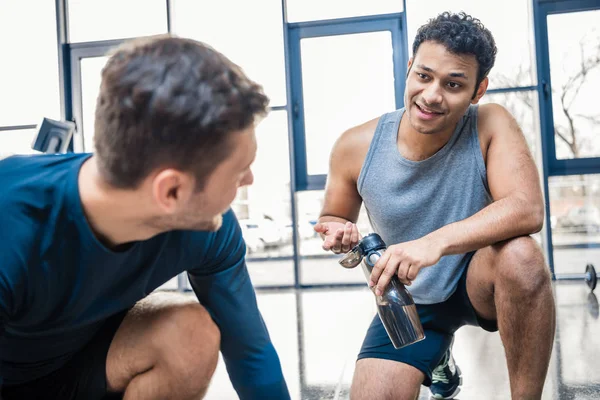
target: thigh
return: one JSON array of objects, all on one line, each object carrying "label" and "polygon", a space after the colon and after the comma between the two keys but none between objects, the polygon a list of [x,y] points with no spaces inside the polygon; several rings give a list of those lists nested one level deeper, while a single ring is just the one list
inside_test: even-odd
[{"label": "thigh", "polygon": [[[444,332],[424,327],[425,339],[408,346],[395,350],[379,317],[376,315],[367,333],[358,357],[359,361],[365,359],[385,360],[395,362],[392,364],[403,364],[411,368],[419,377],[419,387],[422,383],[428,387],[431,383],[431,375],[451,343],[453,335],[449,332]],[[363,374],[367,375],[375,371],[371,368],[358,369],[354,379],[369,380],[368,376],[362,377]],[[404,378],[400,376],[396,376],[387,382],[392,385],[396,382],[402,382]],[[424,312],[421,306],[417,306],[421,317]],[[376,363],[383,367],[391,364],[387,363]],[[396,375],[393,368],[390,373]],[[374,364],[370,361],[369,366]],[[403,366],[402,371],[407,369]]]},{"label": "thigh", "polygon": [[357,361],[350,396],[351,400],[368,400],[372,399],[385,400],[412,400],[416,399],[419,393],[421,385],[424,379],[424,375],[421,371],[410,365],[385,359],[364,358]]},{"label": "thigh", "polygon": [[[204,343],[212,345],[213,340],[218,334],[218,330],[207,311],[201,306],[196,298],[178,293],[156,292],[139,302],[130,310],[116,333],[108,351],[106,366],[107,389],[112,392],[123,392],[131,380],[138,375],[148,371],[168,359],[184,362],[190,358],[201,361],[212,358],[199,353],[194,349],[186,345],[191,341],[183,338],[192,338],[197,343]],[[182,368],[173,368],[174,371]]]}]

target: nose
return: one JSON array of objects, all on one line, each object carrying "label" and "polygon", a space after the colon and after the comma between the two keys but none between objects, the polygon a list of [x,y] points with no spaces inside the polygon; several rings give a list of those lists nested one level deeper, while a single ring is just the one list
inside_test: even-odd
[{"label": "nose", "polygon": [[250,170],[249,170],[240,184],[240,187],[245,186],[251,185],[252,184],[254,180],[254,176],[252,171]]},{"label": "nose", "polygon": [[431,83],[422,93],[422,97],[426,104],[427,105],[436,105],[441,103],[442,101],[441,91],[439,85],[435,84],[436,83]]}]

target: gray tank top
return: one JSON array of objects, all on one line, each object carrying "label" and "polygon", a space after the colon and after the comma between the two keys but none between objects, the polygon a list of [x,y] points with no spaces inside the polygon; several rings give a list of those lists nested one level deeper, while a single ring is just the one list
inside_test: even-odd
[{"label": "gray tank top", "polygon": [[[403,158],[397,147],[397,133],[404,109],[383,115],[380,119],[358,179],[358,191],[362,198],[373,229],[390,245],[418,239],[448,224],[465,219],[481,210],[492,201],[487,182],[485,165],[479,143],[477,128],[478,107],[472,104],[459,122],[450,140],[439,151],[429,158],[421,161],[413,161]],[[408,289],[417,304],[431,304],[445,301],[455,290],[460,277],[471,258],[466,254],[444,256],[437,264],[421,270],[416,279]]]}]

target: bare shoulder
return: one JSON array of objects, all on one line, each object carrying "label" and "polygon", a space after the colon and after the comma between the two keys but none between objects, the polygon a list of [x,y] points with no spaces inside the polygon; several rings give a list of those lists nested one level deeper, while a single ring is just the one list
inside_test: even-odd
[{"label": "bare shoulder", "polygon": [[498,135],[506,135],[512,132],[513,133],[523,136],[521,130],[517,122],[511,113],[502,105],[493,103],[479,105],[478,116],[478,131],[482,152],[485,160],[487,157],[487,151],[494,137]]},{"label": "bare shoulder", "polygon": [[353,178],[357,179],[369,148],[379,121],[380,116],[364,123],[353,127],[347,130],[339,137],[334,145],[331,156],[331,167],[335,168],[343,165],[345,171]]}]

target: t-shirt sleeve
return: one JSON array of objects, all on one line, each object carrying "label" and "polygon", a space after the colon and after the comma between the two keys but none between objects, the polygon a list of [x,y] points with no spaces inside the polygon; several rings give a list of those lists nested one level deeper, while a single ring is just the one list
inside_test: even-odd
[{"label": "t-shirt sleeve", "polygon": [[223,226],[214,236],[214,240],[209,247],[209,252],[204,258],[203,265],[188,271],[191,285],[199,300],[208,310],[221,332],[221,351],[233,386],[241,399],[261,399],[286,400],[290,398],[277,353],[272,343],[266,326],[257,305],[255,293],[245,263],[245,246],[239,225],[234,213],[230,211],[224,215]]}]

